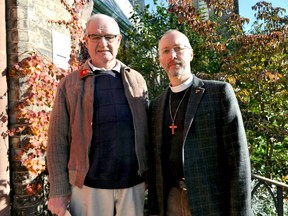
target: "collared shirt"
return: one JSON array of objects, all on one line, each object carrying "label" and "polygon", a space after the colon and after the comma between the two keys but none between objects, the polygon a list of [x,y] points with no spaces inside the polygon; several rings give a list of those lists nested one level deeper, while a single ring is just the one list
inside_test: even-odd
[{"label": "collared shirt", "polygon": [[191,86],[192,85],[193,75],[191,75],[185,82],[177,86],[171,86],[171,85],[170,83],[170,88],[173,93],[177,93],[185,90]]},{"label": "collared shirt", "polygon": [[88,62],[88,64],[92,70],[93,71],[99,70],[104,71],[112,71],[119,72],[120,74],[121,65],[118,61],[117,59],[116,64],[111,70],[108,70],[104,68],[99,68],[93,65],[91,61],[91,59],[89,59]]}]

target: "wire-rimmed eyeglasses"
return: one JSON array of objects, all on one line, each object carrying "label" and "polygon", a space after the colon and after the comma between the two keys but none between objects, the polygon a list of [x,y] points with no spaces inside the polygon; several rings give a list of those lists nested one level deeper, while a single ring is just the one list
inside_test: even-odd
[{"label": "wire-rimmed eyeglasses", "polygon": [[172,51],[177,54],[181,54],[183,53],[185,49],[190,49],[192,48],[186,45],[178,45],[176,46],[175,46],[171,48],[164,48],[160,50],[159,49],[159,54],[162,55],[166,55],[170,53],[170,51]]}]

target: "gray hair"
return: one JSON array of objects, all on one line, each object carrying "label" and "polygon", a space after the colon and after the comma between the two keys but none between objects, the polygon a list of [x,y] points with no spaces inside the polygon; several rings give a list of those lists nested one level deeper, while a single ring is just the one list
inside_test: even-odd
[{"label": "gray hair", "polygon": [[120,29],[118,24],[116,20],[113,18],[107,15],[103,14],[95,14],[91,16],[86,23],[85,35],[86,33],[87,35],[87,31],[86,31],[91,21],[94,21],[98,19],[105,19],[110,22],[111,25],[115,25],[116,31],[118,31],[118,34],[120,34]]}]

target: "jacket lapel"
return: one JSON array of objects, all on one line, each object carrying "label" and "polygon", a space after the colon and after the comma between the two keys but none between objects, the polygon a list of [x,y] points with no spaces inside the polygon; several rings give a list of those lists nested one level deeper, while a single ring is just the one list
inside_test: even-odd
[{"label": "jacket lapel", "polygon": [[205,91],[205,88],[203,88],[204,84],[202,80],[193,75],[193,79],[191,88],[191,92],[189,98],[187,106],[185,118],[183,135],[184,137],[184,143],[185,143],[187,135],[188,132],[193,122],[194,118],[202,97]]}]

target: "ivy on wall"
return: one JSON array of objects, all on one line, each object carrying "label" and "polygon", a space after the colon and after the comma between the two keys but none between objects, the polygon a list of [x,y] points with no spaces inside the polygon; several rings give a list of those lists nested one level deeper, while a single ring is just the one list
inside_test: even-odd
[{"label": "ivy on wall", "polygon": [[[13,66],[9,73],[9,79],[15,81],[19,84],[19,101],[15,106],[13,112],[16,113],[17,123],[10,128],[7,133],[11,137],[26,137],[20,139],[24,146],[20,151],[16,152],[14,160],[18,161],[22,166],[26,168],[30,176],[30,180],[25,189],[28,195],[35,195],[43,190],[44,178],[47,174],[45,159],[47,146],[47,138],[48,134],[49,118],[55,96],[56,90],[60,79],[72,71],[78,68],[87,58],[83,36],[83,29],[81,23],[81,11],[88,0],[75,0],[71,6],[64,0],[60,0],[71,16],[71,20],[47,20],[51,23],[64,26],[69,30],[71,39],[71,51],[69,63],[70,67],[66,70],[59,68],[49,59],[40,55],[35,52],[28,52],[28,56]],[[79,56],[81,57],[79,61]]]}]

